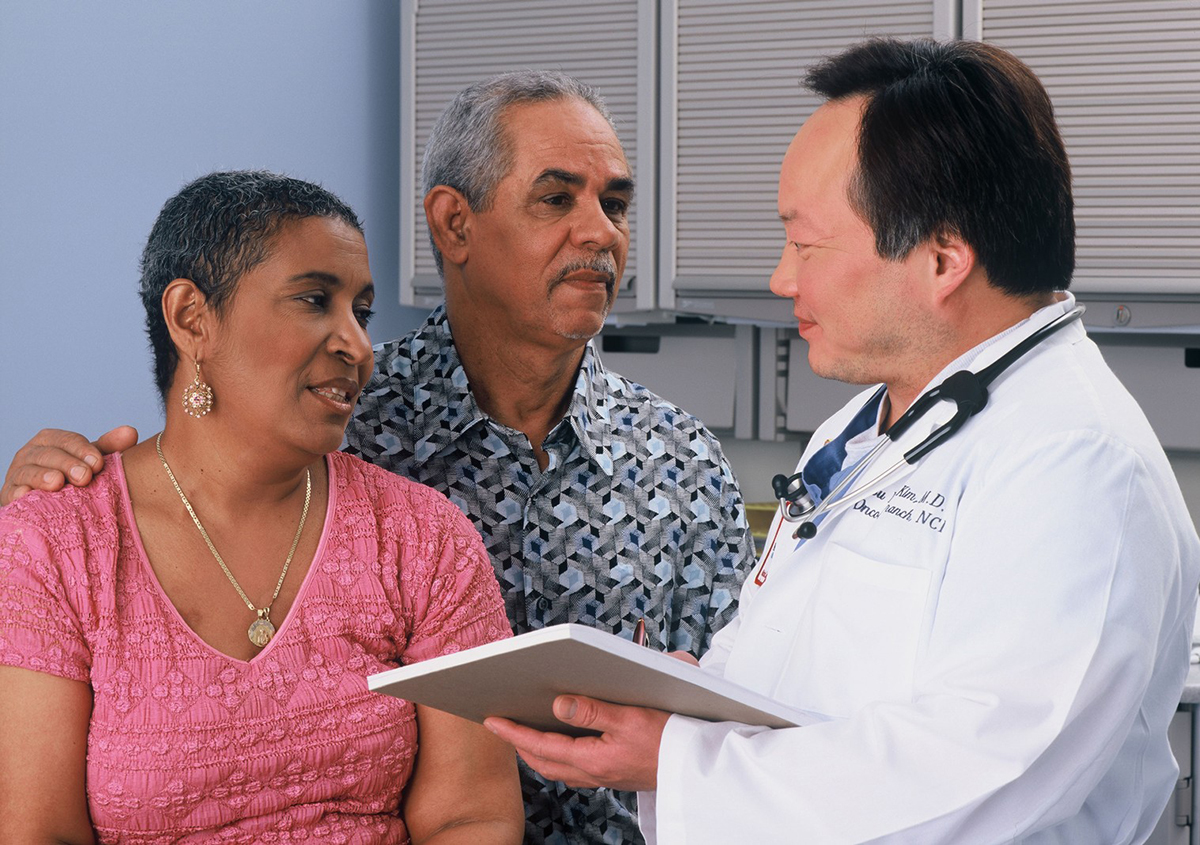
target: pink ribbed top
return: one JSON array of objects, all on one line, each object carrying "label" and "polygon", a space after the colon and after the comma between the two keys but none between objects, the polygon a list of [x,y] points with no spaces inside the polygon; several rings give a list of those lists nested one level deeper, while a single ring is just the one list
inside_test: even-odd
[{"label": "pink ribbed top", "polygon": [[252,842],[400,843],[409,839],[398,809],[402,790],[411,775],[417,743],[414,706],[366,690],[366,675],[511,635],[492,568],[475,528],[443,495],[340,453],[328,456],[330,492],[323,536],[295,603],[272,641],[249,663],[229,657],[208,646],[186,626],[151,571],[135,526],[120,457],[115,455],[91,486],[48,495],[32,493],[0,512],[0,662],[88,683],[95,694],[87,751],[87,797],[94,827],[101,843]]}]

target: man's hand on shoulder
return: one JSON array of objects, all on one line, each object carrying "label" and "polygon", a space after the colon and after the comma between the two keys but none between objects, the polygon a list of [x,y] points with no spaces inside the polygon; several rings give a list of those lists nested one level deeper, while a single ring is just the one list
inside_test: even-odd
[{"label": "man's hand on shoulder", "polygon": [[104,455],[129,448],[137,443],[137,430],[130,426],[119,426],[101,436],[94,442],[89,442],[81,434],[57,429],[43,429],[15,454],[0,490],[0,506],[9,504],[32,490],[57,491],[68,482],[79,487],[87,486],[104,465]]}]

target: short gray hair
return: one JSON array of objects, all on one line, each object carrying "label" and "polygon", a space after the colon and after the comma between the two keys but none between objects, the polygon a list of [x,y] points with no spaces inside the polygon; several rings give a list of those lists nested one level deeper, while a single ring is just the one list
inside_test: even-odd
[{"label": "short gray hair", "polygon": [[[450,103],[435,123],[425,148],[422,166],[423,194],[441,184],[461,192],[472,210],[485,212],[490,206],[497,186],[511,168],[514,149],[513,141],[503,130],[501,116],[509,106],[575,98],[590,105],[616,130],[612,116],[597,89],[561,72],[555,71],[521,70],[497,75],[463,89]],[[443,260],[430,231],[430,241],[439,274],[443,274]]]}]

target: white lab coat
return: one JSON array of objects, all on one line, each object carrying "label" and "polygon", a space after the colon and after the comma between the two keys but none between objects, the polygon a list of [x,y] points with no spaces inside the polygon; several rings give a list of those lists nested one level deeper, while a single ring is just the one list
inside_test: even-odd
[{"label": "white lab coat", "polygon": [[[758,586],[759,568],[745,581],[738,618],[718,634],[702,666],[757,691],[829,719],[807,727],[773,730],[671,716],[661,743],[657,792],[640,794],[641,825],[657,843],[1001,843],[1137,843],[1149,835],[1173,788],[1177,773],[1166,731],[1186,677],[1200,570],[1200,543],[1166,459],[1143,415],[1077,322],[1045,340],[994,381],[987,406],[950,440],[876,491],[850,494],[856,504],[825,520],[815,538],[797,548],[785,523]],[[980,369],[1074,304],[1070,296],[963,356],[931,383],[960,368]],[[877,458],[860,483],[868,482],[952,413],[945,404]],[[842,430],[870,395],[869,390],[820,427],[799,464]]]}]

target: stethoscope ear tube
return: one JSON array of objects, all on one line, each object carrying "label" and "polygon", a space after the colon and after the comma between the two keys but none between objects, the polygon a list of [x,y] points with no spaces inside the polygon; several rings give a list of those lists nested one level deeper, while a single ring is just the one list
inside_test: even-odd
[{"label": "stethoscope ear tube", "polygon": [[988,403],[988,393],[986,385],[975,373],[968,370],[962,370],[954,373],[936,387],[926,393],[906,412],[905,416],[921,406],[916,416],[907,421],[900,432],[895,431],[898,424],[904,420],[903,416],[887,433],[889,438],[895,440],[912,421],[922,414],[937,401],[947,400],[955,402],[956,411],[952,418],[936,429],[917,446],[905,453],[904,460],[913,465],[922,457],[930,452],[960,429],[970,417],[976,414]]}]

